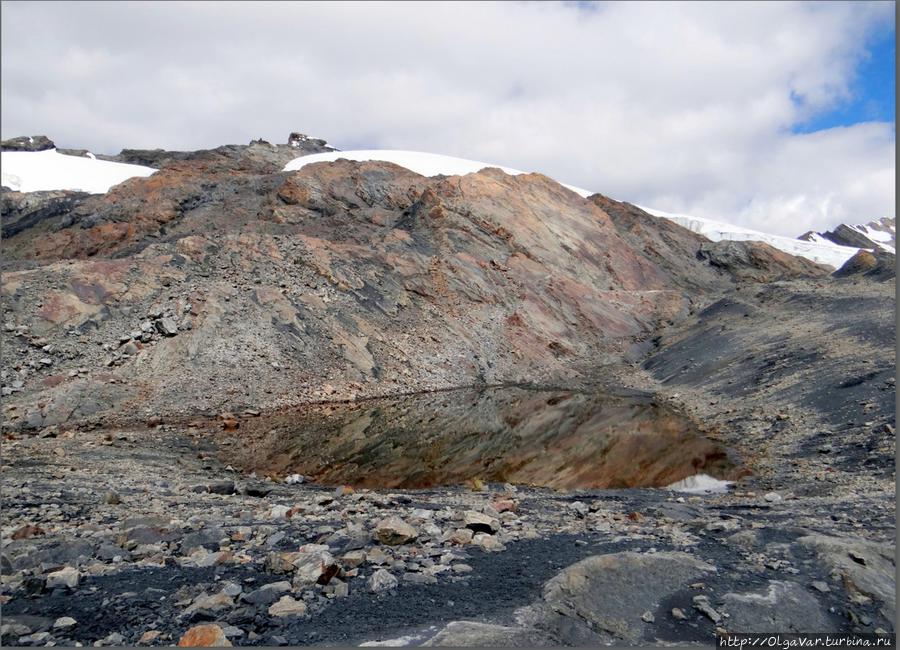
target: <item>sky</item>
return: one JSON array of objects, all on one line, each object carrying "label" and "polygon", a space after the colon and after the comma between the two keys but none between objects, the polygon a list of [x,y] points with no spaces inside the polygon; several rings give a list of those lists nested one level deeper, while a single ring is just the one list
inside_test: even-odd
[{"label": "sky", "polygon": [[564,182],[665,211],[687,213],[790,236],[895,214],[895,2],[621,3],[411,3],[7,2],[0,4],[0,134],[4,137],[46,134],[60,146],[113,154],[123,148],[198,149],[259,138],[284,143],[292,130],[323,138],[340,149],[387,148],[434,152],[543,173]]}]

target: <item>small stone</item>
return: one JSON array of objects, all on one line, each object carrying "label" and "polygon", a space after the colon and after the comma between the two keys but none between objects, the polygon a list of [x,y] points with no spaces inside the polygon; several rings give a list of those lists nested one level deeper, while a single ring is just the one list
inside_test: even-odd
[{"label": "small stone", "polygon": [[157,630],[149,630],[144,632],[138,641],[138,645],[149,645],[161,635],[161,631]]},{"label": "small stone", "polygon": [[474,534],[472,530],[464,528],[465,529],[457,529],[444,536],[443,541],[456,545],[460,545],[460,546],[468,544],[472,541]]},{"label": "small stone", "polygon": [[290,485],[298,484],[302,484],[305,479],[303,475],[297,474],[291,474],[284,479],[284,483]]},{"label": "small stone", "polygon": [[56,619],[53,625],[53,629],[67,629],[76,625],[77,621],[73,618],[69,617],[63,617]]},{"label": "small stone", "polygon": [[232,598],[222,592],[214,595],[210,596],[204,594],[195,599],[193,603],[185,610],[184,615],[190,618],[214,618],[217,613],[231,608],[233,604]]},{"label": "small stone", "polygon": [[678,608],[672,608],[671,613],[672,617],[677,620],[686,620],[688,618],[682,609]]},{"label": "small stone", "polygon": [[396,516],[391,516],[378,522],[374,534],[375,538],[381,543],[387,545],[398,545],[407,543],[414,540],[418,535],[417,530]]},{"label": "small stone", "polygon": [[774,502],[778,502],[782,500],[782,496],[776,492],[769,492],[764,495],[764,500],[771,503]]},{"label": "small stone", "polygon": [[485,533],[492,534],[500,530],[500,524],[498,520],[488,515],[474,511],[466,511],[463,516],[464,527],[471,530],[475,533]]},{"label": "small stone", "polygon": [[37,645],[44,644],[50,637],[50,633],[46,632],[39,632],[18,638],[18,645]]},{"label": "small stone", "polygon": [[642,614],[641,618],[644,622],[649,623],[653,623],[655,620],[655,618],[651,611],[646,611]]},{"label": "small stone", "polygon": [[11,537],[12,540],[18,540],[27,539],[39,535],[45,534],[45,531],[36,525],[27,524],[14,531]]},{"label": "small stone", "polygon": [[103,639],[94,644],[96,645],[98,644],[101,646],[120,646],[124,645],[124,637],[120,633],[114,632],[108,635]]},{"label": "small stone", "polygon": [[696,609],[709,618],[714,624],[718,624],[722,619],[722,615],[718,612],[710,605],[708,597],[702,595],[693,597],[694,608]]},{"label": "small stone", "polygon": [[412,584],[437,584],[437,579],[432,575],[425,574],[423,573],[409,572],[404,574],[403,578],[404,582],[408,582]]},{"label": "small stone", "polygon": [[366,561],[367,555],[365,551],[359,550],[355,550],[345,553],[341,558],[341,562],[344,568],[354,568],[361,565]]},{"label": "small stone", "polygon": [[589,511],[589,507],[584,503],[580,501],[576,501],[568,505],[568,508],[574,512],[578,518],[585,518]]},{"label": "small stone", "polygon": [[491,552],[496,552],[505,550],[505,546],[495,536],[485,533],[478,533],[474,535],[471,543],[482,548],[483,550]]},{"label": "small stone", "polygon": [[291,616],[301,616],[305,614],[307,610],[307,606],[304,602],[296,600],[286,594],[268,608],[268,613],[272,616],[281,618]]},{"label": "small stone", "polygon": [[337,581],[334,585],[334,594],[335,598],[343,598],[349,596],[349,585],[347,582]]},{"label": "small stone", "polygon": [[301,546],[298,553],[296,553],[292,563],[296,569],[295,580],[301,584],[315,584],[326,585],[338,572],[340,568],[333,556],[329,553],[326,545],[310,545]]},{"label": "small stone", "polygon": [[62,569],[48,574],[46,585],[48,589],[61,586],[69,588],[74,588],[78,586],[79,582],[79,574],[78,570],[71,567],[66,567]]},{"label": "small stone", "polygon": [[251,592],[242,596],[242,600],[257,605],[269,605],[275,602],[281,595],[291,591],[291,584],[286,581],[278,581],[280,582],[270,583]]},{"label": "small stone", "polygon": [[513,513],[517,512],[518,504],[514,499],[495,499],[491,505],[498,513],[508,512]]},{"label": "small stone", "polygon": [[155,325],[158,332],[164,336],[170,337],[178,334],[178,330],[177,325],[173,319],[167,317],[165,318],[161,318],[155,321]]},{"label": "small stone", "polygon": [[381,593],[396,588],[399,582],[391,573],[384,569],[377,569],[369,579],[367,585],[369,590],[374,593]]},{"label": "small stone", "polygon": [[104,498],[104,503],[112,505],[116,505],[121,504],[121,499],[119,494],[114,491],[110,490],[105,493]]},{"label": "small stone", "polygon": [[811,587],[816,590],[823,593],[827,593],[831,591],[831,590],[827,583],[823,581],[814,581],[811,583]]},{"label": "small stone", "polygon": [[349,495],[354,493],[354,487],[347,485],[343,485],[336,488],[333,494],[335,498]]},{"label": "small stone", "polygon": [[273,486],[264,483],[259,482],[246,485],[243,492],[248,496],[260,498],[264,498],[273,491]]},{"label": "small stone", "polygon": [[282,519],[286,518],[288,513],[291,509],[290,507],[282,505],[273,505],[269,512],[269,519]]},{"label": "small stone", "polygon": [[178,643],[178,647],[231,647],[232,645],[227,639],[221,627],[216,624],[204,624],[195,626],[186,631]]}]

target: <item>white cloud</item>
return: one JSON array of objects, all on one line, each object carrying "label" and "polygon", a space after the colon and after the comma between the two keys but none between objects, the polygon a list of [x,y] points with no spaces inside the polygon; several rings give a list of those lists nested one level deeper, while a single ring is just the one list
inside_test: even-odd
[{"label": "white cloud", "polygon": [[590,10],[549,3],[2,3],[2,136],[46,133],[62,145],[114,152],[123,147],[199,148],[260,137],[282,142],[292,129],[327,138],[341,148],[405,148],[437,152],[540,171],[570,183],[662,209],[689,212],[788,235],[894,213],[894,126],[870,123],[806,135],[792,134],[791,126],[848,98],[854,71],[871,33],[893,22],[894,3],[613,3]]}]

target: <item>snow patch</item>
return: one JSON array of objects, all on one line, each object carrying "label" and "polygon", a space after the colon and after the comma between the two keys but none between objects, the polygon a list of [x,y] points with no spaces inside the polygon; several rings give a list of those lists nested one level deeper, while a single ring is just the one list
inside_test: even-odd
[{"label": "snow patch", "polygon": [[133,177],[146,177],[156,172],[156,169],[143,166],[99,160],[92,155],[85,157],[64,155],[59,153],[53,148],[45,151],[35,152],[1,152],[0,157],[0,183],[13,190],[23,192],[62,190],[82,191],[97,194],[105,193],[113,186]]},{"label": "snow patch", "polygon": [[729,481],[720,480],[706,474],[697,474],[678,481],[666,487],[666,489],[674,491],[695,494],[709,494],[726,492],[733,482]]}]

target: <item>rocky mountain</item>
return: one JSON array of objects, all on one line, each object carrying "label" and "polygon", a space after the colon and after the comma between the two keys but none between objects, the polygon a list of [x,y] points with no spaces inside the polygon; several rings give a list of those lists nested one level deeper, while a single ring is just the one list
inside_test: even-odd
[{"label": "rocky mountain", "polygon": [[[537,375],[549,381],[588,378],[599,364],[627,356],[632,346],[661,325],[677,321],[734,283],[828,275],[826,269],[758,243],[713,242],[600,195],[586,200],[538,173],[512,176],[490,169],[460,177],[424,177],[390,163],[337,161],[287,173],[279,170],[298,148],[257,143],[200,152],[122,152],[121,161],[157,164],[159,170],[148,178],[132,178],[101,194],[4,192],[4,219],[11,225],[5,241],[4,297],[11,343],[4,348],[7,389],[14,389],[20,421],[34,427],[62,423],[74,416],[104,413],[141,418],[151,413],[196,412],[467,385],[524,381]],[[46,344],[55,350],[48,364],[42,361]]]},{"label": "rocky mountain", "polygon": [[37,137],[3,142],[3,188],[2,347],[4,486],[0,641],[7,645],[567,645],[707,643],[725,632],[780,631],[893,634],[895,601],[895,284],[892,253],[854,250],[838,271],[782,249],[846,254],[832,243],[712,237],[608,196],[567,187],[544,175],[401,151],[393,162],[354,152],[345,160],[324,141],[292,133],[286,145],[259,141],[201,151],[127,150],[112,156],[54,149]]},{"label": "rocky mountain", "polygon": [[854,225],[840,224],[833,231],[819,232],[810,231],[798,237],[801,241],[818,242],[828,241],[839,245],[865,249],[879,249],[894,254],[896,250],[896,239],[895,218],[885,217],[863,224]]}]

